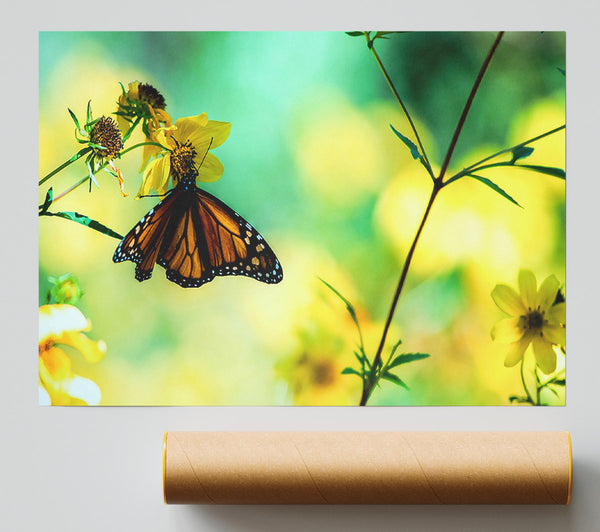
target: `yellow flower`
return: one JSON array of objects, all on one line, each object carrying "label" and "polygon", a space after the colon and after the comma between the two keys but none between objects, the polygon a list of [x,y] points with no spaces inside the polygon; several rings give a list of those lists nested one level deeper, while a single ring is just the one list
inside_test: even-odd
[{"label": "yellow flower", "polygon": [[497,285],[492,292],[492,297],[499,308],[511,317],[498,322],[491,331],[492,338],[500,342],[512,344],[505,358],[505,367],[512,367],[521,361],[527,348],[531,342],[537,364],[543,373],[550,374],[556,370],[556,355],[553,345],[565,346],[565,320],[566,310],[564,302],[556,302],[559,291],[559,280],[553,275],[547,277],[538,288],[535,275],[529,270],[520,270],[518,279],[520,294],[507,285]]},{"label": "yellow flower", "polygon": [[73,399],[80,400],[87,404],[98,404],[100,400],[100,389],[93,381],[74,374],[71,367],[71,359],[57,344],[68,345],[80,351],[89,363],[96,363],[105,356],[106,346],[102,341],[96,342],[92,341],[82,332],[90,329],[90,323],[77,307],[66,304],[52,304],[39,307],[39,370],[40,404],[67,405],[73,403]]},{"label": "yellow flower", "polygon": [[[136,120],[141,120],[146,142],[158,142],[156,134],[163,124],[167,128],[172,127],[172,120],[169,114],[165,111],[166,105],[165,99],[159,91],[151,85],[136,81],[129,83],[127,93],[124,88],[118,102],[117,121],[120,128],[127,136],[131,127]],[[150,158],[158,155],[161,150],[157,145],[144,145],[143,150],[140,171],[146,166]]]},{"label": "yellow flower", "polygon": [[[192,170],[197,173],[196,181],[205,182],[214,182],[222,176],[224,169],[219,159],[208,151],[223,144],[230,134],[231,123],[208,120],[207,113],[196,116],[178,119],[171,128],[161,128],[156,135],[158,141],[167,151],[163,156],[150,162],[144,173],[143,181],[138,193],[138,197],[149,194],[151,190],[155,190],[159,195],[163,195],[167,192],[169,184],[169,177],[173,177],[173,185],[177,184],[177,178],[185,174],[185,170]],[[188,168],[191,163],[192,168]]]}]

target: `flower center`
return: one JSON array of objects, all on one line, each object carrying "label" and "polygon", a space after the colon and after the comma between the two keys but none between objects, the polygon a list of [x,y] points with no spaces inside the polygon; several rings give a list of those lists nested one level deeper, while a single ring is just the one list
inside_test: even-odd
[{"label": "flower center", "polygon": [[172,151],[170,156],[171,170],[172,177],[176,183],[185,179],[194,180],[198,174],[198,172],[194,163],[194,158],[196,155],[196,151],[190,141],[182,143],[175,141],[176,145]]},{"label": "flower center", "polygon": [[542,327],[544,323],[544,313],[538,309],[532,310],[530,309],[528,313],[524,317],[524,326],[528,329],[534,331],[541,331]]},{"label": "flower center", "polygon": [[152,108],[165,110],[166,106],[166,103],[164,98],[157,89],[152,86],[152,85],[141,83],[138,88],[139,99],[144,102],[151,106]]},{"label": "flower center", "polygon": [[123,147],[123,143],[121,133],[116,123],[112,118],[103,116],[94,125],[90,133],[90,142],[100,147],[94,148],[95,152],[101,157],[109,159],[114,159]]},{"label": "flower center", "polygon": [[315,384],[324,386],[332,384],[335,380],[335,370],[332,364],[325,361],[321,361],[314,364],[312,368],[312,379]]}]

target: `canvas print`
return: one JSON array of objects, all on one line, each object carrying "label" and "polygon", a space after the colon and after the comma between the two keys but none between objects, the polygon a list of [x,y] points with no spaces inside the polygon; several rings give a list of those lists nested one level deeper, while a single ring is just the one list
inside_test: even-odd
[{"label": "canvas print", "polygon": [[40,405],[496,405],[529,406],[564,405],[566,384],[565,197],[565,32],[439,32],[357,31],[342,32],[40,32],[39,37],[39,399]]}]

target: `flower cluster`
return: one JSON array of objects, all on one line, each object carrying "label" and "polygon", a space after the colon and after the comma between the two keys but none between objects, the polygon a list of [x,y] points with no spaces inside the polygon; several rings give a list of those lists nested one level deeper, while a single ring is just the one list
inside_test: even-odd
[{"label": "flower cluster", "polygon": [[166,102],[160,92],[150,85],[136,81],[129,84],[127,92],[124,88],[118,103],[117,120],[123,130],[127,127],[127,136],[140,121],[145,138],[141,167],[144,171],[142,182],[137,197],[148,195],[154,190],[158,195],[163,195],[168,191],[170,181],[172,186],[176,185],[179,177],[193,173],[199,182],[214,182],[222,176],[224,169],[222,163],[209,150],[218,147],[228,138],[231,127],[230,123],[209,120],[206,113],[173,121],[171,117],[166,111]]}]

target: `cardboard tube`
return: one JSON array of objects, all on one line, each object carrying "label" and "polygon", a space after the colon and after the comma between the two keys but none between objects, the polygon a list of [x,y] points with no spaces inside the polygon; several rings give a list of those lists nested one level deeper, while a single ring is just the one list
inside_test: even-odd
[{"label": "cardboard tube", "polygon": [[570,499],[572,468],[570,437],[567,432],[167,432],[164,437],[163,478],[165,504],[178,504],[568,504]]}]

